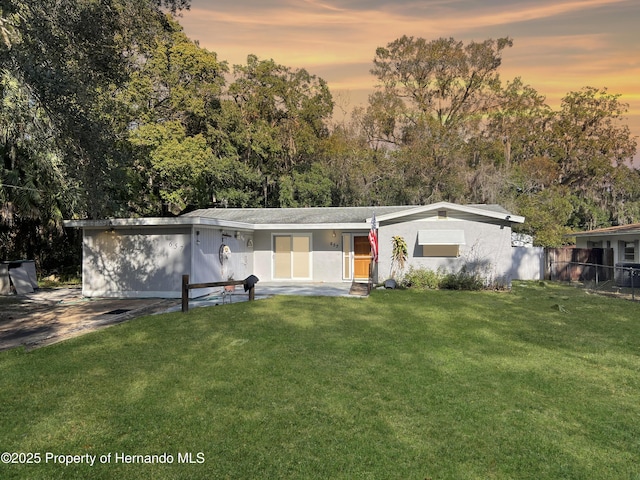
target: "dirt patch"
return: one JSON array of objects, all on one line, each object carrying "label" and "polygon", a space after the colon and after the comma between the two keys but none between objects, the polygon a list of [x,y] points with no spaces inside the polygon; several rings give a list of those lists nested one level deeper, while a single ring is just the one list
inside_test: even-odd
[{"label": "dirt patch", "polygon": [[0,296],[0,351],[22,346],[31,349],[46,345],[125,321],[129,319],[163,311],[180,303],[177,299],[92,299],[83,297],[80,288],[65,288],[63,289],[41,289],[33,294],[21,296]]}]

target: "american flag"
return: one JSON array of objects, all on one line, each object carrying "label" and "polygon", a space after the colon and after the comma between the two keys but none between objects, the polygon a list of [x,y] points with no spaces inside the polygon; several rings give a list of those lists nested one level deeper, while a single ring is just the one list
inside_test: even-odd
[{"label": "american flag", "polygon": [[371,246],[372,259],[376,264],[378,261],[378,244],[377,225],[376,218],[374,212],[371,222],[371,227],[370,231],[368,235],[369,242]]}]

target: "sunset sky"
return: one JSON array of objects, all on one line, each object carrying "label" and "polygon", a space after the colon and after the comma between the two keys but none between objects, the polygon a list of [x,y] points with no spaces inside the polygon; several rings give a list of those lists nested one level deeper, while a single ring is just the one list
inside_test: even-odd
[{"label": "sunset sky", "polygon": [[336,117],[358,105],[363,105],[374,89],[375,79],[369,72],[376,49],[404,35],[424,38],[429,41],[443,36],[466,42],[509,36],[514,40],[514,46],[504,52],[500,74],[504,82],[518,76],[546,97],[550,107],[559,108],[561,96],[586,86],[607,87],[610,93],[619,93],[630,108],[626,121],[635,136],[640,136],[640,41],[637,31],[640,20],[640,2],[633,0],[323,0],[236,0],[230,1],[192,0],[192,7],[179,20],[188,36],[232,65],[246,63],[247,54],[255,54],[261,59],[270,59],[292,68],[303,68],[326,80],[337,104]]}]

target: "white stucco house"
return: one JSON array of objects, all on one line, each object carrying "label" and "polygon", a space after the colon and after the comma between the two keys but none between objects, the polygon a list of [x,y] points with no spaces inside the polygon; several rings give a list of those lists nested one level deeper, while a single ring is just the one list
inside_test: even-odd
[{"label": "white stucco house", "polygon": [[[379,260],[374,271],[374,282],[382,282],[391,275],[392,236],[402,236],[409,247],[407,266],[457,271],[464,265],[477,269],[493,280],[509,284],[512,264],[511,225],[524,222],[524,218],[510,213],[498,205],[461,205],[445,202],[423,206],[394,206],[354,207],[201,209],[173,218],[129,218],[98,220],[67,220],[64,226],[83,229],[83,295],[90,297],[154,297],[179,298],[181,294],[181,275],[188,274],[192,283],[216,282],[230,279],[241,280],[253,274],[263,282],[338,282],[367,281],[371,259],[368,235],[374,214],[378,225]],[[202,289],[189,291],[194,297],[210,292]]]},{"label": "white stucco house", "polygon": [[610,227],[575,233],[571,235],[576,237],[576,247],[581,248],[609,248],[613,249],[613,259],[614,263],[640,263],[640,223]]}]

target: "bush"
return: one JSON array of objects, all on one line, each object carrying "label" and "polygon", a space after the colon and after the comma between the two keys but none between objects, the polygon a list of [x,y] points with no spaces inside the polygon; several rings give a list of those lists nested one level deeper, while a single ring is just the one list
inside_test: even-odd
[{"label": "bush", "polygon": [[464,266],[458,273],[446,273],[442,270],[435,271],[428,269],[410,267],[400,283],[401,287],[408,288],[425,290],[432,289],[471,290],[482,290],[485,286],[485,282],[482,276],[474,272],[468,272]]},{"label": "bush", "polygon": [[440,270],[436,271],[423,268],[418,269],[411,266],[400,283],[402,287],[427,290],[425,289],[438,289],[444,275]]},{"label": "bush", "polygon": [[440,289],[463,290],[482,290],[485,286],[484,279],[477,273],[467,272],[465,266],[457,273],[450,273],[445,275],[440,283]]}]

